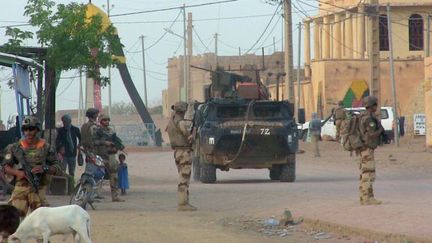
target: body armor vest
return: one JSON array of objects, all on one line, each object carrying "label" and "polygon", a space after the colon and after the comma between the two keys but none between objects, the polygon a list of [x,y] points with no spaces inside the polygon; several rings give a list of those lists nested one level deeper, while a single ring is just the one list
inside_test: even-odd
[{"label": "body armor vest", "polygon": [[174,116],[170,119],[170,120],[167,127],[167,132],[169,136],[171,146],[173,149],[181,147],[184,148],[191,147],[190,143],[188,141],[186,136],[182,134],[181,130],[178,126],[178,122],[181,121],[178,117]]}]

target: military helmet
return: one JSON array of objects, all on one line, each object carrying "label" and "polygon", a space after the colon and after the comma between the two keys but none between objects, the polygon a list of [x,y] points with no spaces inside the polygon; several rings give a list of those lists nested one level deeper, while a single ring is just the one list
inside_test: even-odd
[{"label": "military helmet", "polygon": [[24,117],[21,128],[23,129],[32,127],[36,127],[40,132],[41,128],[41,124],[38,118],[34,116],[27,116],[25,117]]},{"label": "military helmet", "polygon": [[86,112],[86,117],[91,118],[95,118],[99,112],[100,111],[96,108],[89,108]]},{"label": "military helmet", "polygon": [[110,117],[106,114],[102,114],[99,116],[99,120],[106,120],[110,121]]},{"label": "military helmet", "polygon": [[172,109],[173,110],[177,112],[186,112],[188,106],[189,105],[185,102],[179,101],[181,102],[177,102],[171,107]]},{"label": "military helmet", "polygon": [[378,99],[374,96],[370,96],[363,99],[365,100],[363,101],[366,108],[373,107],[373,106],[378,104]]}]

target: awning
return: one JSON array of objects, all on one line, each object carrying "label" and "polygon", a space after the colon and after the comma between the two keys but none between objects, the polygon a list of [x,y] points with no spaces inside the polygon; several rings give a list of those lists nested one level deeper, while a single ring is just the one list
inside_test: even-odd
[{"label": "awning", "polygon": [[43,68],[43,66],[34,60],[30,58],[24,57],[6,53],[0,52],[0,65],[5,66],[11,67],[12,65],[16,63],[20,64],[24,66],[30,66],[36,68]]}]

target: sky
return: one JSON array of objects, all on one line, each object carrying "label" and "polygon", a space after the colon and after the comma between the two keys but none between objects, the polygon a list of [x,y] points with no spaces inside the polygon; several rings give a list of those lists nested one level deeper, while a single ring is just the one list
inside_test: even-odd
[{"label": "sky", "polygon": [[[166,34],[164,29],[170,27],[173,32],[181,35],[183,31],[182,15],[179,8],[173,10],[124,16],[114,16],[110,19],[118,30],[125,51],[128,67],[136,87],[142,97],[144,91],[142,55],[140,36],[144,35],[146,54],[147,84],[149,106],[161,104],[162,90],[167,88],[167,63],[169,58],[183,54],[183,40],[177,36],[170,34]],[[191,12],[194,20],[193,49],[194,55],[214,51],[214,34],[219,33],[218,53],[225,56],[238,55],[238,46],[244,52],[252,47],[262,34],[276,10],[276,6],[271,5],[262,0],[237,0],[239,1],[191,8],[187,8],[187,12]],[[111,10],[109,14],[113,15],[134,12],[168,8],[215,2],[210,0],[187,0],[183,1],[171,0],[110,0]],[[57,91],[57,110],[78,108],[80,78],[77,71],[63,72]],[[0,44],[7,43],[4,26],[25,23],[29,20],[23,13],[27,1],[23,0],[9,2],[0,8]],[[273,36],[276,41],[276,51],[281,51],[282,45],[282,19],[278,13],[274,18],[263,36],[253,49],[265,46],[265,54],[270,54],[274,51],[273,42]],[[12,75],[12,69],[0,67],[1,105],[1,119],[6,120],[8,115],[16,112],[14,92],[5,85]],[[112,72],[112,103],[131,101],[123,84],[118,72],[115,68]],[[305,15],[298,12],[297,8],[303,8],[308,15],[316,15],[317,9],[296,1],[297,9],[293,7],[293,23],[298,23]],[[93,0],[92,3],[101,8],[106,10],[107,0]],[[103,105],[107,105],[108,88],[102,90],[102,99]],[[298,40],[297,31],[294,31],[293,42],[296,51]],[[30,46],[37,46],[37,40],[29,40],[26,44]],[[317,1],[311,0],[303,0],[309,4],[317,6]],[[56,3],[68,3],[73,1],[56,0]],[[34,31],[31,27],[20,27],[20,29]],[[294,50],[294,60],[297,60],[297,54]],[[89,1],[74,1],[80,3],[86,3]],[[162,40],[158,41],[163,34]],[[178,21],[173,22],[178,17]],[[101,71],[106,74],[106,70]]]}]

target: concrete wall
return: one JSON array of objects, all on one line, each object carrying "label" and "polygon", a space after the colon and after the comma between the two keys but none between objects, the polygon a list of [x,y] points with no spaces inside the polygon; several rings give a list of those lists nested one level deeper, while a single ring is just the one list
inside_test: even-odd
[{"label": "concrete wall", "polygon": [[425,78],[424,85],[425,97],[424,101],[425,103],[426,125],[426,144],[429,148],[430,147],[432,146],[432,87],[432,57],[430,57],[425,59]]},{"label": "concrete wall", "polygon": [[[312,68],[313,72],[311,86],[312,93],[311,97],[316,97],[315,101],[309,100],[310,104],[306,107],[312,107],[315,109],[306,111],[307,114],[316,111],[320,114],[318,97],[322,95],[322,113],[323,117],[327,116],[336,105],[338,101],[343,99],[353,82],[353,81],[364,80],[368,84],[369,76],[369,65],[368,61],[360,60],[328,60],[326,61],[316,61],[312,62]],[[412,133],[412,118],[414,113],[424,113],[424,98],[423,87],[424,73],[419,70],[424,70],[424,63],[420,60],[397,60],[395,63],[396,86],[398,102],[398,109],[401,116],[405,116],[407,120],[407,132]],[[382,106],[392,106],[391,86],[389,68],[389,63],[386,61],[381,61],[381,99],[380,101]]]}]

